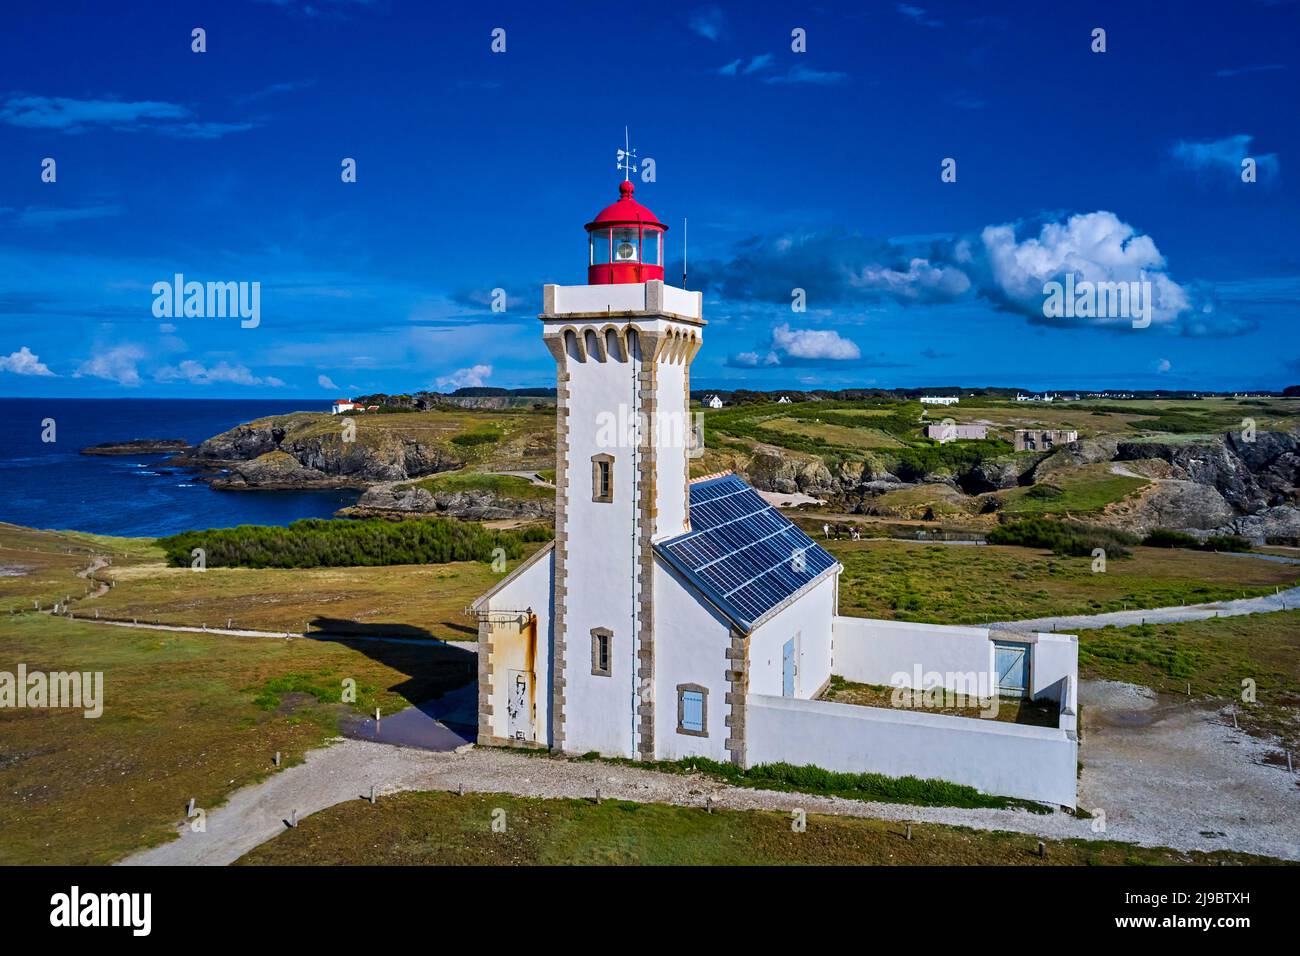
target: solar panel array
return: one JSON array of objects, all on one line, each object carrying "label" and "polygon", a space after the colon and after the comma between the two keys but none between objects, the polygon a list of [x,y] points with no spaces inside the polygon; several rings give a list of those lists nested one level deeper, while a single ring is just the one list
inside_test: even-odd
[{"label": "solar panel array", "polygon": [[835,564],[835,559],[767,502],[754,489],[733,474],[695,484],[690,487],[691,532],[658,544],[659,552],[742,625],[748,627]]}]

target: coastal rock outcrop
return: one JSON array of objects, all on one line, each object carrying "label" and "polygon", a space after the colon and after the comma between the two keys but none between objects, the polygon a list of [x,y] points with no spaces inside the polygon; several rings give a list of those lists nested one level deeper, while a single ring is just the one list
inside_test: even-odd
[{"label": "coastal rock outcrop", "polygon": [[90,456],[125,456],[147,454],[174,454],[186,452],[191,449],[190,443],[182,439],[134,439],[126,441],[101,443],[81,449],[80,454]]},{"label": "coastal rock outcrop", "polygon": [[355,505],[341,510],[338,515],[350,517],[388,517],[420,514],[439,515],[479,521],[516,519],[531,520],[552,517],[554,513],[554,498],[514,498],[483,490],[431,491],[418,485],[388,482],[369,486]]},{"label": "coastal rock outcrop", "polygon": [[212,480],[215,487],[237,488],[362,487],[371,483],[416,478],[461,467],[464,462],[448,449],[405,436],[393,428],[364,433],[358,428],[350,441],[336,420],[320,415],[290,415],[243,424],[205,441],[188,453],[180,456],[172,463],[210,469],[222,468],[228,472]]}]

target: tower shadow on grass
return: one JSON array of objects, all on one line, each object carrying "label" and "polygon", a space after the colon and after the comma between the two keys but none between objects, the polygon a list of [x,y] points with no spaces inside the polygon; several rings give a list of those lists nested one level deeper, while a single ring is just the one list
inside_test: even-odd
[{"label": "tower shadow on grass", "polygon": [[344,644],[371,659],[404,675],[405,679],[387,688],[415,706],[438,710],[437,704],[444,696],[469,684],[477,677],[477,654],[473,643],[445,642],[425,628],[402,623],[363,623],[345,619],[318,617],[311,622],[311,629],[305,636],[310,639]]}]

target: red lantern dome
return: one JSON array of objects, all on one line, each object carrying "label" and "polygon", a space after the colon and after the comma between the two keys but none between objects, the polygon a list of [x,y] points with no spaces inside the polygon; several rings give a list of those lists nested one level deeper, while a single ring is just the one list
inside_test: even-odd
[{"label": "red lantern dome", "polygon": [[603,210],[585,227],[589,234],[589,285],[629,283],[637,283],[664,278],[663,259],[663,234],[667,229],[651,211],[633,199],[634,185],[628,180],[619,185],[620,199]]}]

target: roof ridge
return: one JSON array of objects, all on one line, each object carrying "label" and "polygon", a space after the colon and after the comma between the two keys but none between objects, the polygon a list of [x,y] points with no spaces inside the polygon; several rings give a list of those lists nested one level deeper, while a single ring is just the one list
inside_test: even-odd
[{"label": "roof ridge", "polygon": [[734,471],[730,468],[722,471],[690,479],[689,485],[695,485],[707,481],[733,475]]}]

